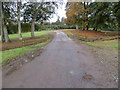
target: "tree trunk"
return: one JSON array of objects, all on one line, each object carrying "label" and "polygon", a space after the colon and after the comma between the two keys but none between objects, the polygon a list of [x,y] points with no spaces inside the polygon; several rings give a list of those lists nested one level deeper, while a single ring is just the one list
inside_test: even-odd
[{"label": "tree trunk", "polygon": [[37,6],[35,2],[34,4],[34,8],[33,6],[34,13],[33,18],[31,24],[31,35],[32,39],[35,35],[34,36],[35,26],[35,22],[37,15],[37,13],[38,9],[36,12],[36,8]]},{"label": "tree trunk", "polygon": [[87,31],[89,28],[87,24],[86,29]]},{"label": "tree trunk", "polygon": [[79,25],[76,25],[76,29],[79,29],[78,26]]},{"label": "tree trunk", "polygon": [[1,41],[4,42],[5,41],[4,37],[3,26],[2,28],[3,25],[1,23],[1,33],[0,31],[1,35]]},{"label": "tree trunk", "polygon": [[[83,30],[88,30],[89,29],[88,25],[89,27],[88,23],[89,25],[88,20],[88,11],[86,11],[88,7],[86,6],[88,6],[88,2],[86,3],[85,1],[84,3],[83,7],[84,5],[84,10],[85,10],[83,14],[84,14],[83,23],[84,21]],[[86,23],[86,24],[85,25],[85,23]]]},{"label": "tree trunk", "polygon": [[85,26],[84,27],[83,25],[82,30],[85,30]]},{"label": "tree trunk", "polygon": [[86,26],[85,24],[86,20],[86,15],[85,11],[86,7],[85,2],[83,4],[84,8],[83,19],[83,30],[85,30]]},{"label": "tree trunk", "polygon": [[[89,26],[88,15],[89,11],[87,11],[86,14],[86,23],[87,21],[86,30],[90,29],[89,28]],[[87,1],[86,10],[88,7],[88,3]]]},{"label": "tree trunk", "polygon": [[[1,16],[2,18],[1,19],[2,20],[2,26],[1,26],[1,37],[2,37],[2,40],[3,42],[9,42],[10,40],[8,35],[7,26],[6,27],[5,18],[4,17],[3,5],[2,5],[2,7],[1,7]],[[2,3],[3,4],[3,3]]]},{"label": "tree trunk", "polygon": [[31,23],[31,37],[34,37],[35,25],[35,20],[33,19]]},{"label": "tree trunk", "polygon": [[0,9],[1,7],[0,12],[0,31],[1,37],[1,41],[4,42],[3,36],[4,38],[3,33],[3,29],[2,25],[3,27],[2,22],[3,21],[2,18],[3,20],[2,13],[2,2],[0,0]]},{"label": "tree trunk", "polygon": [[21,20],[20,22],[21,13],[20,12],[21,2],[18,2],[18,36],[19,40],[22,40],[22,36],[21,29]]},{"label": "tree trunk", "polygon": [[95,31],[97,31],[97,28],[95,27],[92,29]]},{"label": "tree trunk", "polygon": [[3,30],[5,42],[9,42],[10,40],[8,34],[7,27],[4,23],[3,28]]},{"label": "tree trunk", "polygon": [[95,31],[97,31],[97,28],[95,28]]}]

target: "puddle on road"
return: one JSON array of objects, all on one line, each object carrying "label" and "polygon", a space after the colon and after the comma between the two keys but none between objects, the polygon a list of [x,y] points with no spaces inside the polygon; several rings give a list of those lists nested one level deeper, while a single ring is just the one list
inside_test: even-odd
[{"label": "puddle on road", "polygon": [[71,72],[69,73],[73,75],[75,73],[73,71],[69,71]]},{"label": "puddle on road", "polygon": [[75,72],[71,70],[69,73],[73,76],[77,78],[89,81],[93,79],[93,76],[91,74],[83,73],[78,72],[80,73],[76,72]]}]

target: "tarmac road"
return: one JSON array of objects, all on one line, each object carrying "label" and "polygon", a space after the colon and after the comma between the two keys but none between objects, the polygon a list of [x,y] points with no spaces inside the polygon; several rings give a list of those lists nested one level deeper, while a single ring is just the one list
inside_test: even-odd
[{"label": "tarmac road", "polygon": [[11,75],[3,77],[3,88],[113,88],[118,87],[112,83],[109,79],[108,74],[105,72],[107,71],[104,67],[99,64],[97,60],[91,52],[86,48],[87,46],[77,44],[73,41],[64,33],[60,31],[56,31],[56,33],[55,37],[52,42],[47,45],[44,49],[43,53],[30,62],[24,65],[23,66],[23,67],[16,71],[11,74]]}]

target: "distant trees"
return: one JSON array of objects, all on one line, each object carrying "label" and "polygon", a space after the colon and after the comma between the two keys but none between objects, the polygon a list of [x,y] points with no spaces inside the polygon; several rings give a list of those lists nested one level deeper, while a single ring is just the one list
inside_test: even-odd
[{"label": "distant trees", "polygon": [[50,23],[53,25],[62,25],[63,24],[61,20],[60,22],[60,17],[58,15],[58,18],[56,22]]},{"label": "distant trees", "polygon": [[118,30],[120,26],[120,19],[117,18],[120,18],[120,2],[88,2],[90,3],[86,2],[77,2],[75,3],[71,3],[67,5],[67,14],[66,12],[67,19],[65,19],[65,23],[67,24],[71,24],[78,25],[84,30],[88,30],[88,28],[93,28],[93,30],[102,29],[107,29]]}]

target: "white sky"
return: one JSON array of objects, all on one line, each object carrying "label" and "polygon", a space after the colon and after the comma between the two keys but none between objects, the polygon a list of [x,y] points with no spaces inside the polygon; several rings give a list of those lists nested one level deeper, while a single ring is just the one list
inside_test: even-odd
[{"label": "white sky", "polygon": [[[58,16],[61,21],[62,17],[67,18],[66,16],[66,12],[65,8],[66,10],[66,5],[68,1],[69,0],[61,0],[63,3],[62,5],[61,3],[55,11],[56,14],[53,14],[53,17],[48,20],[48,21],[52,23],[52,22],[56,22],[58,18]],[[24,17],[21,17],[21,21],[23,18]],[[95,0],[92,0],[93,3]],[[60,0],[58,0],[59,3]],[[49,1],[50,0],[48,0],[48,1]]]},{"label": "white sky", "polygon": [[62,17],[65,17],[66,19],[66,13],[65,9],[66,9],[67,0],[63,0],[63,4],[62,5],[58,7],[58,10],[57,8],[55,12],[57,13],[52,16],[54,17],[50,19],[50,22],[54,22],[57,21],[59,15],[61,21]]},{"label": "white sky", "polygon": [[[67,1],[69,0],[61,0],[63,4],[60,4],[56,10],[55,9],[55,14],[53,14],[53,17],[48,20],[51,22],[56,22],[58,18],[58,16],[61,21],[62,17],[65,17],[66,19],[66,10],[65,12]],[[23,0],[22,3],[28,2],[27,1],[27,0]],[[22,20],[23,20],[23,17],[19,18]],[[59,3],[59,0],[58,1]]]},{"label": "white sky", "polygon": [[[57,21],[59,15],[61,21],[62,17],[65,17],[66,19],[66,13],[65,8],[66,10],[66,5],[69,0],[63,0],[63,5],[60,6],[62,7],[59,7],[56,11],[56,16],[54,13],[53,18],[50,19],[50,22],[54,22]],[[95,2],[95,0],[92,0],[90,1]],[[60,0],[58,0],[58,1],[59,1]]]}]

